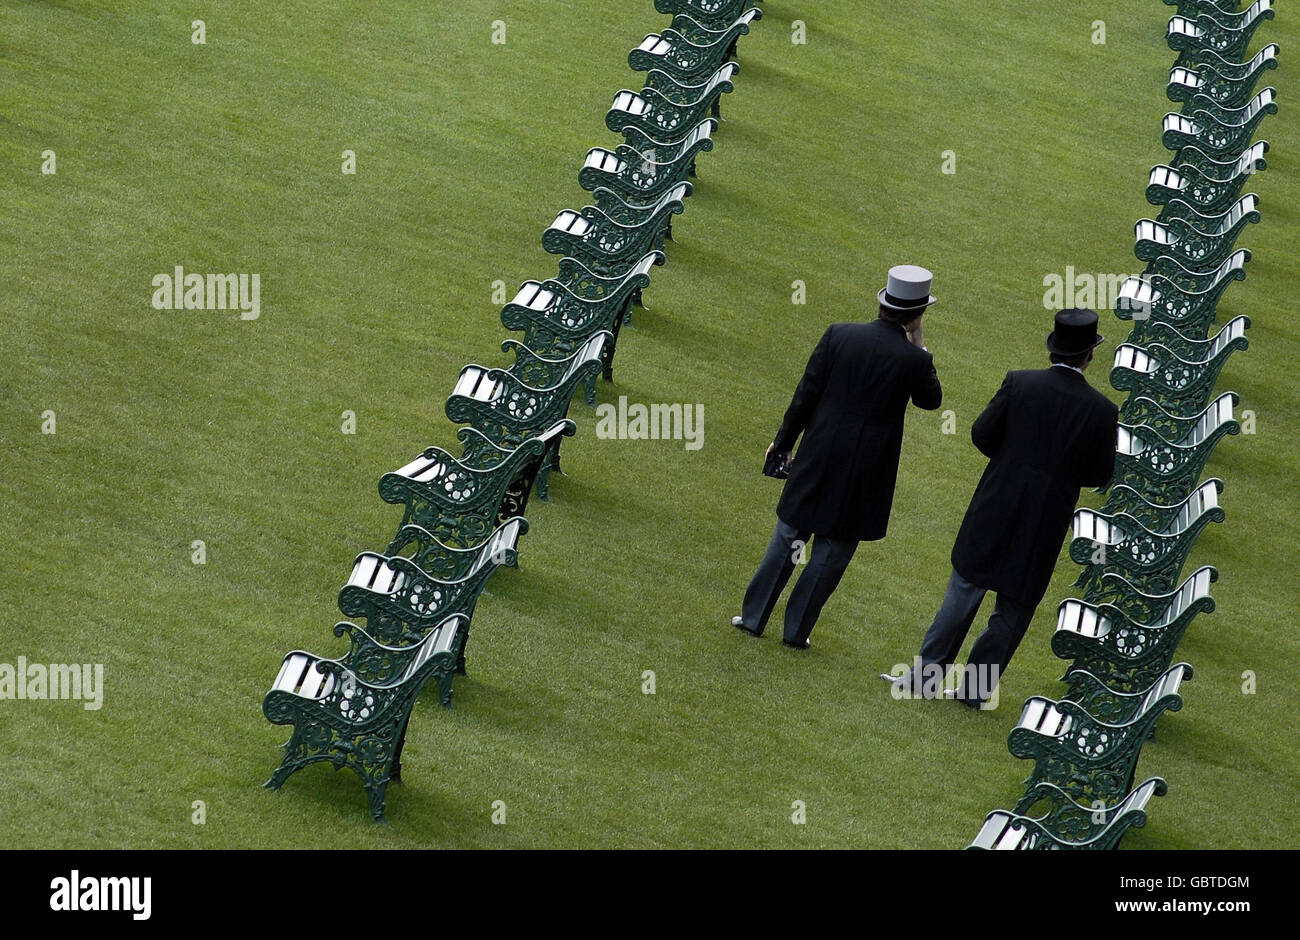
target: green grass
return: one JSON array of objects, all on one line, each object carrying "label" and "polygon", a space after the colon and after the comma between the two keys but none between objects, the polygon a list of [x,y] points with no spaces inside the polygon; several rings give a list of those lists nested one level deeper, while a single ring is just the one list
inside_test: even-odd
[{"label": "green grass", "polygon": [[[0,702],[1,844],[13,847],[962,847],[991,808],[1011,805],[1028,770],[1004,745],[1025,696],[1062,690],[1048,642],[1056,606],[1077,570],[1065,557],[992,713],[893,700],[875,674],[912,656],[942,594],[952,539],[982,465],[967,430],[1008,369],[1042,364],[1044,274],[1138,271],[1130,250],[1149,166],[1167,159],[1157,137],[1170,54],[1161,39],[1169,8],[1153,0],[1103,0],[1087,10],[1000,0],[927,3],[908,18],[855,0],[775,1],[740,50],[742,73],[686,214],[599,400],[705,404],[705,446],[596,440],[591,408],[574,403],[579,428],[548,503],[533,502],[520,570],[498,573],[476,615],[470,674],[446,713],[426,693],[409,728],[403,785],[390,788],[387,826],[371,825],[357,778],[313,766],[274,794],[261,789],[288,733],[263,718],[259,703],[288,649],[337,654],[335,597],[356,552],[384,546],[399,520],[374,485],[426,444],[455,442],[441,406],[463,362],[504,363],[494,285],[553,273],[538,237],[557,209],[587,204],[575,175],[587,147],[613,142],[601,119],[618,87],[641,87],[624,58],[644,33],[664,25],[648,0],[418,4],[209,2],[0,2],[0,357],[0,437],[6,446],[0,536],[0,662],[103,662],[107,679],[102,711],[67,702]],[[1295,540],[1300,330],[1289,304],[1300,192],[1290,82],[1274,73],[1283,110],[1264,124],[1271,169],[1254,181],[1264,216],[1241,240],[1256,256],[1219,311],[1252,316],[1251,350],[1234,355],[1220,381],[1257,414],[1258,434],[1224,440],[1208,470],[1226,480],[1226,523],[1203,534],[1188,564],[1219,566],[1218,613],[1196,620],[1178,652],[1197,669],[1182,712],[1164,717],[1138,768],[1171,783],[1129,848],[1289,846],[1300,833],[1295,787]],[[892,262],[931,266],[940,299],[925,328],[959,432],[941,435],[939,414],[910,414],[889,539],[862,546],[805,655],[726,626],[770,534],[778,486],[757,472],[808,353],[828,322],[873,317],[869,298]],[[179,264],[194,272],[260,272],[262,316],[152,310],[150,278]],[[1300,49],[1298,21],[1284,11],[1257,39]],[[207,46],[189,43],[189,22],[205,17]],[[791,20],[807,21],[808,45],[790,44]],[[42,150],[57,151],[58,175],[40,175]],[[208,564],[190,564],[191,540],[207,542]],[[343,149],[358,153],[357,175],[339,173]],[[1094,18],[1107,21],[1107,45],[1088,41]],[[489,824],[492,801],[507,802],[507,825]],[[488,42],[496,18],[509,23],[504,47]],[[356,411],[357,435],[339,433],[343,410]],[[806,281],[808,304],[791,305],[792,281]],[[788,821],[795,799],[807,803],[808,825]],[[190,824],[193,800],[206,801],[207,825]],[[57,413],[57,435],[39,433],[44,410]],[[641,694],[642,671],[657,673],[657,695]],[[1258,674],[1257,694],[1241,694],[1242,671]],[[957,151],[957,174],[939,173],[947,149]],[[1127,331],[1107,316],[1112,343]]]}]

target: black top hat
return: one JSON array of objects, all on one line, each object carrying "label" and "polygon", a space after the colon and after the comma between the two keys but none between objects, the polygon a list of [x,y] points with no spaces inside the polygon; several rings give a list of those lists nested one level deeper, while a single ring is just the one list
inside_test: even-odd
[{"label": "black top hat", "polygon": [[1104,337],[1098,334],[1098,314],[1090,309],[1078,308],[1069,308],[1055,314],[1055,329],[1047,336],[1046,345],[1050,353],[1066,356],[1073,356],[1081,354],[1099,345],[1104,341]]}]

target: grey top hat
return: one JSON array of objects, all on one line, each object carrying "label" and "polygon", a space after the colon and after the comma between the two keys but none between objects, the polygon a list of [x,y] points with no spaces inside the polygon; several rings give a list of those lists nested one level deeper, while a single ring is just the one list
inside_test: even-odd
[{"label": "grey top hat", "polygon": [[887,286],[878,292],[878,300],[881,305],[893,310],[903,311],[914,310],[920,313],[927,307],[936,302],[936,298],[930,293],[933,279],[932,272],[922,267],[914,265],[899,265],[889,268]]}]

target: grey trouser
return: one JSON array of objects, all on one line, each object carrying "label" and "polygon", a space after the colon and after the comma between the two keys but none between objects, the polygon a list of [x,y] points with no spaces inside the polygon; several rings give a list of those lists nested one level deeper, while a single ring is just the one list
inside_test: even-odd
[{"label": "grey trouser", "polygon": [[[950,578],[943,601],[922,643],[920,655],[922,669],[938,664],[942,671],[927,669],[928,674],[943,676],[953,664],[988,590],[966,580],[954,570]],[[1026,606],[1001,594],[997,594],[995,607],[987,627],[975,641],[968,659],[968,666],[976,667],[976,674],[991,679],[991,684],[981,691],[989,692],[1006,668],[1032,620],[1035,608]],[[977,701],[983,697],[974,690],[966,691],[959,688],[957,697],[967,701]],[[917,691],[922,691],[915,675],[904,678]],[[923,691],[928,695],[937,694],[938,689],[927,688]]]},{"label": "grey trouser", "polygon": [[[799,646],[808,638],[826,601],[837,586],[858,545],[858,541],[817,535],[813,540],[810,554],[802,547],[808,561],[789,598],[785,616],[784,639]],[[741,616],[747,629],[761,633],[795,566],[795,558],[802,549],[794,543],[801,542],[805,547],[812,533],[798,530],[779,519],[765,554],[745,593]]]}]

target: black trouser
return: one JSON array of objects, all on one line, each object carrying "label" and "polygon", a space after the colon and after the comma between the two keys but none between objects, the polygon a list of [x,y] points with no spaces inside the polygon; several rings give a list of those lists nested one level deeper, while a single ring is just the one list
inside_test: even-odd
[{"label": "black trouser", "polygon": [[808,561],[788,601],[785,616],[784,640],[799,646],[807,640],[825,603],[837,586],[858,545],[856,540],[832,538],[818,534],[813,540],[810,554],[806,546],[811,534],[788,525],[779,519],[765,554],[745,594],[741,615],[746,628],[761,633],[799,558],[807,557]]},{"label": "black trouser", "polygon": [[[987,627],[974,643],[968,661],[968,668],[975,667],[974,675],[980,678],[981,689],[959,689],[958,697],[971,702],[987,698],[1011,659],[1032,620],[1035,609],[998,593],[995,606]],[[950,578],[942,604],[923,640],[920,652],[921,667],[928,675],[943,676],[953,664],[988,590],[966,580],[954,570]],[[907,679],[913,689],[931,695],[937,694],[937,688],[923,688],[914,671]]]}]

